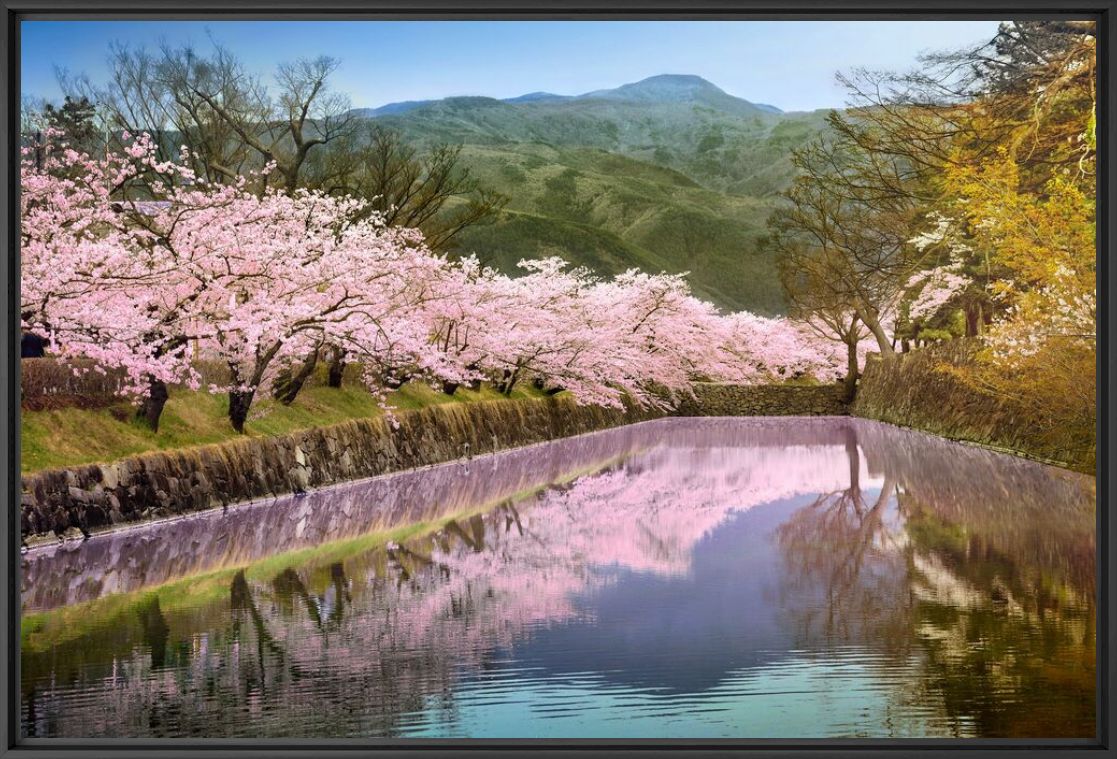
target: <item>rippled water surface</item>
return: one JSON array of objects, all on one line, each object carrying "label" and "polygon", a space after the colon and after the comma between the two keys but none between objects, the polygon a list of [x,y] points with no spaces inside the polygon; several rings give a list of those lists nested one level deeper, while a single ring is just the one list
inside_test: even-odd
[{"label": "rippled water surface", "polygon": [[738,737],[1093,737],[1095,727],[1094,478],[859,419],[663,419],[661,420],[272,502],[199,515],[30,552],[23,562],[22,716],[26,736]]}]

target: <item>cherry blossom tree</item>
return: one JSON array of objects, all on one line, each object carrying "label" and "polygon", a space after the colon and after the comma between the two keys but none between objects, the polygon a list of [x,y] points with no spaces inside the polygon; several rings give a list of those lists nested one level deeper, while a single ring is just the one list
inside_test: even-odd
[{"label": "cherry blossom tree", "polygon": [[[138,395],[176,380],[197,381],[184,353],[185,342],[173,338],[161,322],[175,317],[159,304],[165,293],[164,280],[174,262],[160,261],[151,254],[151,237],[143,229],[125,224],[120,201],[140,179],[140,164],[149,154],[149,145],[140,139],[126,152],[95,160],[66,146],[57,133],[47,133],[47,144],[24,149],[21,167],[21,310],[23,327],[44,331],[60,356],[84,356],[125,369],[129,382],[125,389]],[[162,403],[141,408],[155,427]]]},{"label": "cherry blossom tree", "polygon": [[828,380],[840,375],[842,357],[800,324],[743,313],[726,315],[691,294],[684,275],[648,274],[633,269],[606,280],[557,258],[521,262],[522,276],[509,277],[466,257],[453,261],[428,249],[419,231],[390,225],[363,200],[304,190],[259,189],[253,176],[217,185],[195,175],[185,149],[177,162],[161,160],[151,139],[140,134],[118,152],[95,159],[55,142],[45,157],[25,152],[22,176],[23,310],[25,326],[45,330],[63,356],[89,356],[100,366],[123,366],[142,414],[155,429],[171,383],[200,386],[193,358],[217,360],[228,369],[228,382],[207,389],[229,394],[229,422],[242,433],[256,395],[265,387],[284,402],[291,402],[313,369],[318,350],[330,345],[362,365],[367,386],[378,396],[410,379],[429,381],[452,394],[460,384],[490,380],[507,395],[525,380],[552,391],[569,390],[581,404],[670,407],[698,380],[765,382],[806,375]]}]

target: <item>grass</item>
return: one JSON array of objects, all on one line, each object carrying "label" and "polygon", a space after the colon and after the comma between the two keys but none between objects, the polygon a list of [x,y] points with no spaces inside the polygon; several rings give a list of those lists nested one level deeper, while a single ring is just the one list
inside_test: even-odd
[{"label": "grass", "polygon": [[[51,468],[108,462],[151,451],[176,449],[222,442],[239,437],[227,421],[228,396],[173,388],[156,434],[135,418],[127,404],[107,409],[86,410],[73,408],[44,411],[24,411],[21,416],[21,472],[25,474]],[[299,430],[384,414],[369,392],[357,382],[347,381],[343,388],[331,388],[320,382],[305,387],[293,404],[287,407],[263,396],[254,403],[244,434],[251,436],[279,436]],[[421,383],[411,383],[387,396],[389,404],[400,411],[447,403],[464,403],[506,398],[487,384],[476,392],[460,387],[452,397]],[[510,398],[538,398],[544,395],[529,385],[515,388]]]}]

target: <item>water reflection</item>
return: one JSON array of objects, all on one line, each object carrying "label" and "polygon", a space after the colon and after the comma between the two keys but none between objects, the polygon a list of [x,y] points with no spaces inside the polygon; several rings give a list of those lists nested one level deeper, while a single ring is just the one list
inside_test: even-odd
[{"label": "water reflection", "polygon": [[[207,515],[27,555],[24,568],[23,715],[27,735],[440,736],[580,737],[1092,736],[1094,731],[1094,484],[1090,478],[904,430],[854,419],[663,420],[278,502]],[[361,535],[417,520],[430,526],[387,541]]]}]

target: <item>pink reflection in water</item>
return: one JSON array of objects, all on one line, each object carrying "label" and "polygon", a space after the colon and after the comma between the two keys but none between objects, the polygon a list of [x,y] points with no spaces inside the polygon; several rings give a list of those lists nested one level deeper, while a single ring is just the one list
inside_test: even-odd
[{"label": "pink reflection in water", "polygon": [[[716,684],[735,667],[788,650],[827,652],[838,646],[868,647],[887,691],[929,732],[947,731],[953,717],[942,694],[949,683],[971,676],[950,668],[960,655],[947,645],[989,609],[1017,609],[1003,633],[1021,647],[1044,618],[1058,623],[1043,639],[1079,636],[1078,613],[1089,614],[1094,546],[1092,479],[888,426],[848,419],[672,420],[663,420],[313,494],[308,498],[206,515],[27,556],[24,608],[49,607],[173,579],[176,571],[247,563],[286,549],[354,536],[415,518],[446,520],[434,534],[339,558],[300,562],[273,573],[238,573],[227,596],[194,608],[165,608],[147,600],[105,629],[24,659],[24,705],[36,734],[392,735],[439,718],[431,700],[452,705],[459,682],[492,669],[495,652],[511,652],[545,669],[554,657],[598,668],[595,649],[629,646],[634,656],[619,659],[619,684],[683,682],[668,660],[658,662],[656,652],[697,647]],[[664,609],[682,637],[668,640],[640,629],[647,619],[664,620]],[[943,667],[928,675],[911,669],[911,658],[923,650]],[[741,571],[709,573],[710,558]],[[1037,587],[1059,589],[1061,602],[1033,591]],[[927,609],[950,607],[949,624]],[[149,717],[158,712],[166,719],[153,729]],[[998,680],[986,692],[1010,687]]]}]

